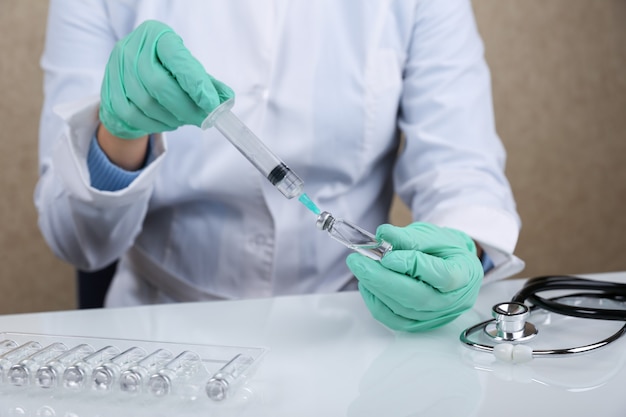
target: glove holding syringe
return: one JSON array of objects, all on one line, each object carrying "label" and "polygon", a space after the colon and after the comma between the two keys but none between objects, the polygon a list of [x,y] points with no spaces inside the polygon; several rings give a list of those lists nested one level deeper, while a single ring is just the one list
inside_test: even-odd
[{"label": "glove holding syringe", "polygon": [[304,183],[301,178],[297,175],[279,158],[240,120],[230,111],[234,104],[234,99],[230,99],[219,105],[203,122],[200,128],[205,129],[215,126],[250,162],[288,199],[296,197],[314,213],[318,214],[321,212],[303,191]]}]

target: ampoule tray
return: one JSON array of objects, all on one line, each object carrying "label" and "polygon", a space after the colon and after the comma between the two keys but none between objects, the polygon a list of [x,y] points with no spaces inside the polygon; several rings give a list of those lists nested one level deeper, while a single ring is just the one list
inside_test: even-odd
[{"label": "ampoule tray", "polygon": [[125,339],[0,332],[0,395],[8,393],[38,393],[45,396],[68,398],[76,397],[129,399],[136,403],[160,401],[196,401],[221,402],[233,396],[236,392],[251,376],[266,353],[267,348],[193,344]]}]

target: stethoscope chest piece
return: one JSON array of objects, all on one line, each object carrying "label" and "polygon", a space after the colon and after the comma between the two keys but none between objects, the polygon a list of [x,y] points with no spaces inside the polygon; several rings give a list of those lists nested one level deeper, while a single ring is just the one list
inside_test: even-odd
[{"label": "stethoscope chest piece", "polygon": [[539,332],[533,324],[526,321],[530,313],[529,307],[523,303],[515,302],[503,302],[493,306],[492,311],[492,315],[495,320],[485,325],[484,332],[493,339],[500,342],[523,342],[531,339]]}]

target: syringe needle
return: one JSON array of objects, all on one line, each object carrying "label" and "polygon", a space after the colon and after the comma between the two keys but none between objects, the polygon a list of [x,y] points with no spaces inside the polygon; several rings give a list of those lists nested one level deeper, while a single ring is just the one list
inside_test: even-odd
[{"label": "syringe needle", "polygon": [[322,212],[321,211],[317,206],[310,198],[306,193],[302,193],[299,198],[299,201],[304,205],[312,212],[317,215],[318,215]]}]

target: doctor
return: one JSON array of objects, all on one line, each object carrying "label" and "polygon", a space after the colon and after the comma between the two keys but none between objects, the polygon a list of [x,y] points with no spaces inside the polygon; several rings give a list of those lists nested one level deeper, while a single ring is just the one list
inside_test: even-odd
[{"label": "doctor", "polygon": [[[365,2],[272,0],[268,1],[51,0],[45,48],[41,62],[45,73],[45,96],[40,129],[40,177],[35,193],[41,231],[56,256],[84,270],[97,269],[121,259],[105,304],[114,306],[341,291],[358,287],[373,316],[392,329],[412,331],[428,330],[451,321],[472,306],[483,279],[494,280],[517,273],[524,264],[513,255],[520,225],[509,185],[504,175],[505,152],[494,128],[489,74],[469,0],[374,0]],[[203,131],[197,126],[218,104],[235,96],[234,112],[305,181],[305,191],[322,209],[349,220],[389,241],[395,249],[379,263],[352,253],[315,228],[315,217],[295,200],[287,200],[215,129]],[[394,191],[411,207],[415,223],[403,228],[385,224]]]}]

